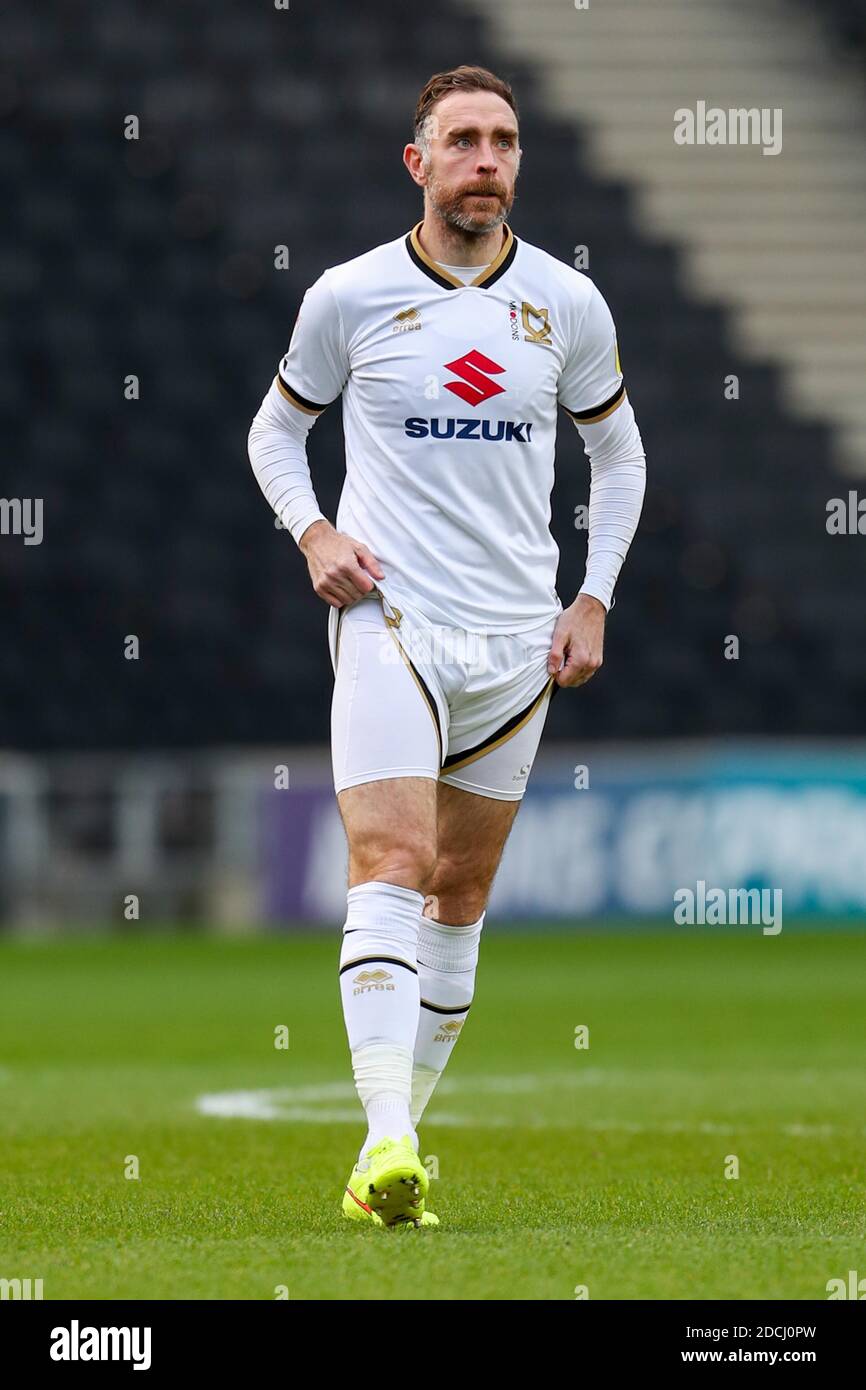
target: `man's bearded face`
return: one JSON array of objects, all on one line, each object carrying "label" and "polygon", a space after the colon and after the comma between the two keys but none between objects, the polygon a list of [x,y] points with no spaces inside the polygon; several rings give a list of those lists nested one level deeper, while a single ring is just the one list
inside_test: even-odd
[{"label": "man's bearded face", "polygon": [[481,234],[490,232],[505,221],[514,203],[514,189],[509,187],[497,176],[478,176],[452,183],[440,178],[432,171],[432,159],[427,184],[427,193],[434,211],[450,226],[465,233]]}]

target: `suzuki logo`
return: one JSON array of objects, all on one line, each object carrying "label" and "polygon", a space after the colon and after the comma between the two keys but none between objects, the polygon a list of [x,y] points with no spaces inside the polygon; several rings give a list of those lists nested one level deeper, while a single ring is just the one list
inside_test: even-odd
[{"label": "suzuki logo", "polygon": [[504,393],[504,388],[489,378],[485,373],[502,373],[505,369],[477,350],[473,349],[461,357],[445,365],[446,369],[453,371],[463,379],[459,382],[445,382],[445,388],[452,392],[468,404],[475,406],[496,395]]}]

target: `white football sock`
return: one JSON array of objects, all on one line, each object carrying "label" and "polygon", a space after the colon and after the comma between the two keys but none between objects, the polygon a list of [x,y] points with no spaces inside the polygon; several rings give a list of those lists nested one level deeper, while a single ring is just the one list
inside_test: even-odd
[{"label": "white football sock", "polygon": [[481,932],[485,916],[483,912],[477,922],[466,926],[450,926],[422,917],[418,936],[417,957],[421,1002],[413,1059],[411,1102],[412,1125],[417,1125],[453,1050],[473,998]]},{"label": "white football sock", "polygon": [[365,1110],[369,1129],[358,1158],[385,1137],[397,1138],[414,1133],[410,1115],[413,1054],[419,1019],[419,986],[417,966],[417,938],[425,897],[418,891],[373,880],[349,889],[347,897],[348,908],[340,956],[340,981],[343,1009],[357,1092]]}]

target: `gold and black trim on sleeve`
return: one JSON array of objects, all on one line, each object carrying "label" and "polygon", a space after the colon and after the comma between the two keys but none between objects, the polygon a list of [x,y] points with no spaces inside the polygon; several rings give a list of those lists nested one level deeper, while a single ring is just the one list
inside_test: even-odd
[{"label": "gold and black trim on sleeve", "polygon": [[550,676],[545,686],[539,694],[526,708],[515,715],[485,740],[471,748],[447,755],[440,771],[449,773],[459,770],[500,746],[519,732],[534,715],[552,688],[551,699],[559,688],[556,684],[554,676]]},{"label": "gold and black trim on sleeve", "polygon": [[625,387],[623,381],[608,401],[587,411],[577,412],[571,410],[567,407],[563,407],[576,424],[592,424],[600,422],[612,413],[622,402],[625,397]]},{"label": "gold and black trim on sleeve", "polygon": [[320,404],[310,401],[288,386],[279,373],[275,379],[278,389],[285,399],[296,408],[308,414],[317,416],[323,412],[330,403]]},{"label": "gold and black trim on sleeve", "polygon": [[[464,282],[450,274],[444,267],[430,257],[421,245],[418,233],[423,223],[419,222],[406,236],[405,245],[408,253],[413,262],[421,271],[442,288],[450,290],[464,288]],[[505,223],[502,246],[496,256],[469,284],[474,287],[488,288],[506,273],[515,258],[518,242],[510,227]]]}]

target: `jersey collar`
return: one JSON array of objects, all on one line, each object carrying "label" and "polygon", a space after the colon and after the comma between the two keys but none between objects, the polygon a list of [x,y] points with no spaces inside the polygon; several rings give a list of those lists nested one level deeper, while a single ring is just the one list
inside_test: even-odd
[{"label": "jersey collar", "polygon": [[[421,271],[442,288],[449,290],[466,287],[462,281],[453,276],[441,265],[428,256],[419,241],[418,232],[423,224],[420,220],[406,236],[405,245],[410,258]],[[487,289],[506,272],[514,260],[518,243],[509,226],[504,224],[504,236],[502,245],[497,255],[468,285]]]}]

